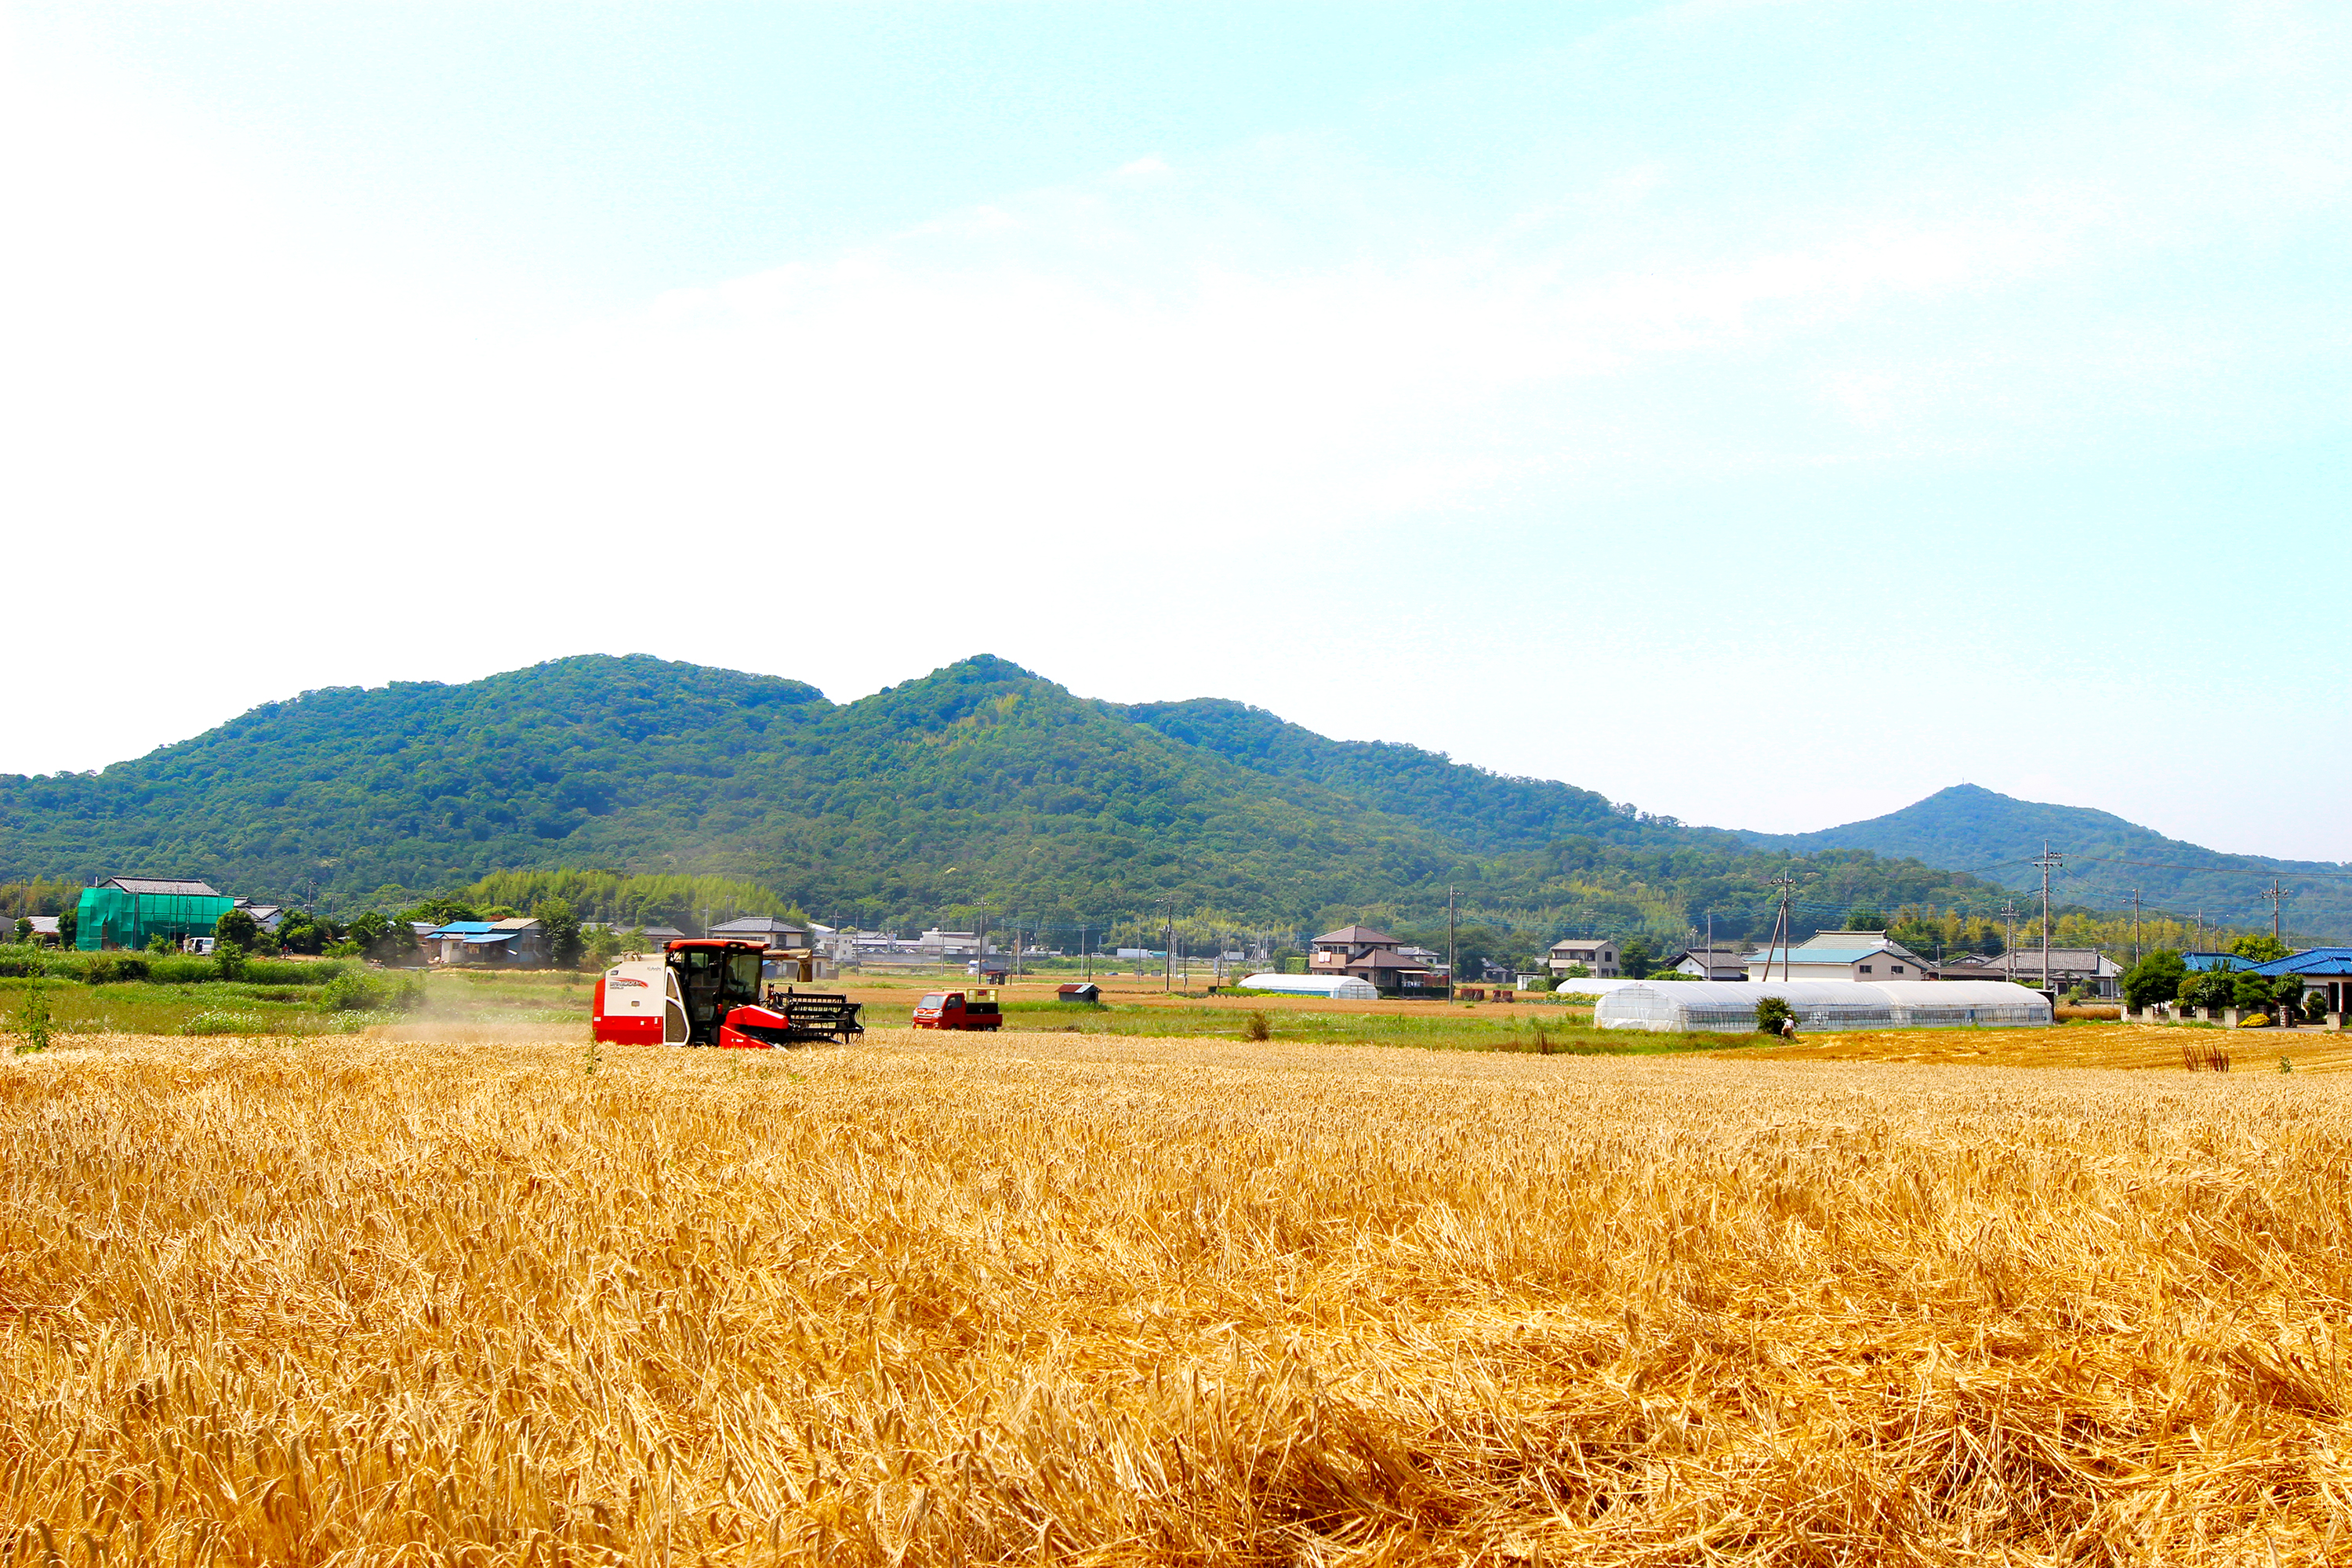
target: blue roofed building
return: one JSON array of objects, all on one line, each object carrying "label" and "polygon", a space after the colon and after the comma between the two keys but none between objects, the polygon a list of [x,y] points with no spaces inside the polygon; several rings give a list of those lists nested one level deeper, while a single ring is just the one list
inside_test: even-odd
[{"label": "blue roofed building", "polygon": [[2336,946],[2311,948],[2269,963],[2252,966],[2257,973],[2273,978],[2300,978],[2306,988],[2324,991],[2326,997],[2326,1012],[2340,1016],[2352,1008],[2352,947]]},{"label": "blue roofed building", "polygon": [[419,942],[430,961],[450,965],[480,964],[522,967],[544,967],[550,961],[548,935],[539,921],[526,917],[489,921],[452,921],[420,934]]}]

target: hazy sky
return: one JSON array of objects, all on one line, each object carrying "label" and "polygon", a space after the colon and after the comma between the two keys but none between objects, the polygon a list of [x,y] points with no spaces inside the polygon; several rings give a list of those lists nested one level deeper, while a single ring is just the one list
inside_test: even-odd
[{"label": "hazy sky", "polygon": [[2352,859],[2352,477],[2347,477],[2352,10],[2336,5],[1778,4],[1288,6],[1285,5],[31,5],[9,9],[0,38],[0,555],[16,631],[0,772],[96,768],[312,686],[474,677],[572,652],[641,652],[803,678],[841,700],[988,650],[1093,696],[1242,698],[1332,735],[1404,740],[1703,823],[1798,831],[1880,814],[1955,781],[2110,811],[2223,849]]}]

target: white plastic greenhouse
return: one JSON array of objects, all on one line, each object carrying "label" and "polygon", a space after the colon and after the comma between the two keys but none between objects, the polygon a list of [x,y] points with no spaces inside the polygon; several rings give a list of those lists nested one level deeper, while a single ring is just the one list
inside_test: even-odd
[{"label": "white plastic greenhouse", "polygon": [[1627,986],[1648,984],[1643,981],[1620,977],[1608,978],[1576,978],[1562,980],[1552,989],[1558,994],[1566,994],[1604,995],[1612,992]]},{"label": "white plastic greenhouse", "polygon": [[1755,1006],[1762,997],[1778,996],[1787,1000],[1801,1031],[1953,1026],[2034,1026],[2053,1024],[2051,1005],[2042,994],[2003,982],[1894,982],[1878,984],[1825,980],[1777,982],[1697,982],[1621,986],[1601,996],[1595,1008],[1595,1026],[1668,1032],[1748,1032],[1755,1027]]},{"label": "white plastic greenhouse", "polygon": [[1242,989],[1346,1000],[1374,1001],[1379,999],[1379,992],[1370,983],[1354,977],[1274,973],[1261,973],[1248,976],[1238,983]]}]

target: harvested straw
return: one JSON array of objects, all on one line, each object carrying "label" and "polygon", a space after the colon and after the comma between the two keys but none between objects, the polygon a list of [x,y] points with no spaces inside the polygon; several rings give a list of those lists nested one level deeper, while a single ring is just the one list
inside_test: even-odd
[{"label": "harvested straw", "polygon": [[615,1049],[588,1074],[576,1042],[524,1047],[117,1042],[0,1060],[0,1552],[16,1562],[413,1562],[2325,1563],[2351,1554],[2343,1304],[2352,1291],[2352,1087],[2267,1074],[2189,1086],[2160,1075],[1559,1058],[1016,1035],[885,1039],[778,1058]]}]

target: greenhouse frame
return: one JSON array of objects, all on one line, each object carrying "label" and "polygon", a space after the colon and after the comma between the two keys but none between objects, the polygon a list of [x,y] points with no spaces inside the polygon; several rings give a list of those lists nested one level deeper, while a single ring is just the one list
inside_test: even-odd
[{"label": "greenhouse frame", "polygon": [[1594,1008],[1596,1027],[1671,1032],[1745,1033],[1756,1029],[1756,1004],[1769,995],[1787,1001],[1801,1030],[1819,1031],[1976,1026],[2044,1027],[2053,1024],[2052,1005],[2042,994],[2004,982],[1859,982],[1825,980],[1775,982],[1694,982],[1619,987],[1601,996]]},{"label": "greenhouse frame", "polygon": [[176,943],[187,937],[211,935],[220,917],[236,907],[236,902],[198,879],[118,878],[82,890],[77,916],[76,948],[86,952],[114,949],[142,950],[158,934]]}]

